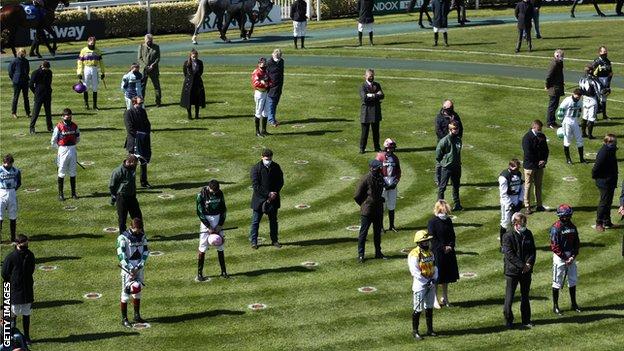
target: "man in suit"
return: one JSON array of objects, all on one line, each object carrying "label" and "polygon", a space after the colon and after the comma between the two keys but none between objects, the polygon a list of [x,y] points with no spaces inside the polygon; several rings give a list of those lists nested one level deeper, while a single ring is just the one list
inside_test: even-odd
[{"label": "man in suit", "polygon": [[515,16],[517,20],[518,38],[515,51],[517,53],[519,52],[523,38],[526,38],[527,44],[530,52],[532,51],[531,32],[532,22],[534,11],[532,3],[528,0],[522,0],[517,3],[515,9]]},{"label": "man in suit", "polygon": [[564,76],[563,69],[564,51],[558,48],[554,53],[554,57],[547,73],[545,84],[545,89],[548,93],[549,97],[549,102],[546,115],[547,125],[550,129],[555,129],[559,127],[555,119],[555,114],[559,104],[560,97],[564,95]]},{"label": "man in suit", "polygon": [[365,152],[369,131],[372,127],[374,150],[377,152],[381,151],[379,139],[379,124],[382,119],[381,108],[381,102],[384,98],[384,94],[380,84],[374,81],[374,76],[375,74],[373,69],[367,69],[365,73],[365,81],[362,85],[360,90],[361,104],[361,112],[360,117],[361,127],[360,150],[360,155]]},{"label": "man in suit", "polygon": [[282,248],[278,240],[278,224],[277,213],[280,206],[280,192],[284,184],[284,178],[280,165],[272,161],[273,153],[271,149],[264,149],[260,161],[252,167],[250,175],[253,189],[253,193],[251,201],[252,215],[252,220],[249,237],[252,249],[258,249],[258,234],[259,224],[263,214],[267,214],[269,221],[271,244],[277,248]]},{"label": "man in suit", "polygon": [[373,14],[374,8],[374,0],[358,0],[357,6],[358,16],[358,38],[359,46],[362,46],[362,40],[364,31],[368,32],[369,36],[369,40],[371,47],[373,44],[373,28],[374,18]]},{"label": "man in suit", "polygon": [[151,125],[146,112],[143,106],[143,97],[136,96],[131,99],[133,106],[124,112],[124,120],[127,132],[126,142],[124,146],[128,153],[136,156],[140,164],[141,172],[140,183],[143,188],[150,188],[151,186],[148,181],[147,176],[147,165],[151,158],[151,142],[150,138],[151,130]]},{"label": "man in suit", "polygon": [[33,113],[30,124],[30,134],[35,134],[35,125],[39,115],[42,104],[45,110],[46,122],[48,132],[51,132],[53,128],[51,110],[52,86],[52,80],[53,76],[49,62],[44,60],[38,69],[32,72],[29,86],[34,95],[34,100]]},{"label": "man in suit", "polygon": [[159,46],[153,42],[153,36],[150,34],[146,34],[144,44],[140,45],[138,49],[137,58],[139,64],[143,72],[142,77],[141,86],[142,92],[141,96],[145,97],[145,93],[146,91],[148,78],[152,80],[155,92],[155,98],[156,106],[160,108],[161,102],[161,89],[159,79],[159,71],[160,51]]},{"label": "man in suit", "polygon": [[595,181],[600,193],[600,201],[597,208],[596,227],[596,231],[601,232],[608,228],[613,227],[610,211],[618,178],[618,166],[616,153],[617,147],[617,142],[615,134],[607,134],[604,138],[603,145],[597,154],[595,162],[592,171],[592,177]]},{"label": "man in suit", "polygon": [[266,71],[269,77],[271,84],[269,87],[267,94],[266,106],[268,123],[276,128],[279,124],[275,116],[277,107],[279,103],[282,92],[284,77],[284,61],[282,58],[282,51],[278,48],[273,51],[271,60],[270,58],[267,63]]},{"label": "man in suit", "polygon": [[356,189],[354,197],[355,202],[361,207],[361,221],[358,242],[358,262],[363,264],[365,255],[365,246],[369,228],[372,223],[373,227],[375,254],[375,259],[386,259],[381,250],[381,236],[384,205],[383,191],[385,184],[382,173],[383,163],[376,159],[369,161],[369,173],[362,177]]},{"label": "man in suit", "polygon": [[549,152],[548,145],[546,141],[546,137],[542,132],[543,123],[539,120],[533,120],[531,129],[523,136],[522,145],[524,156],[523,166],[524,168],[524,200],[525,213],[529,214],[533,213],[530,200],[532,187],[535,186],[536,211],[545,211],[542,202],[542,181],[545,168],[548,160]]},{"label": "man in suit", "polygon": [[30,106],[28,96],[29,72],[30,74],[29,63],[26,57],[26,52],[24,48],[17,49],[17,56],[9,65],[8,74],[13,86],[13,97],[11,111],[13,118],[17,118],[17,106],[20,93],[23,95],[24,104],[24,108],[27,115],[30,119]]}]

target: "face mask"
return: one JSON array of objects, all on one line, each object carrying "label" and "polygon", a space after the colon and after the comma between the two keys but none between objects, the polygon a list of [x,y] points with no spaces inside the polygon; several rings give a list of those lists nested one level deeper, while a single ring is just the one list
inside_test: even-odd
[{"label": "face mask", "polygon": [[64,123],[67,124],[71,124],[72,120],[71,118],[66,118],[68,119],[63,119]]},{"label": "face mask", "polygon": [[447,219],[448,217],[448,215],[444,213],[438,213],[440,214],[435,215],[439,218],[443,220]]},{"label": "face mask", "polygon": [[607,57],[607,54],[601,54],[600,57],[604,59],[608,58]]},{"label": "face mask", "polygon": [[262,161],[265,166],[268,167],[271,165],[272,161],[273,160],[265,160],[263,159]]},{"label": "face mask", "polygon": [[444,108],[444,112],[446,112],[448,114],[452,114],[454,112],[454,108],[452,107],[448,108]]},{"label": "face mask", "polygon": [[88,45],[88,47],[91,51],[92,50],[95,48],[95,45]]},{"label": "face mask", "polygon": [[577,102],[581,99],[579,98],[573,98],[575,97],[572,98],[574,102]]},{"label": "face mask", "polygon": [[518,232],[521,233],[525,232],[527,228],[525,226],[521,226],[519,227],[518,228]]},{"label": "face mask", "polygon": [[367,80],[369,82],[373,82],[374,81],[374,77],[368,77]]},{"label": "face mask", "polygon": [[425,243],[421,243],[420,245],[419,243],[419,247],[424,250],[428,250],[429,248],[429,244]]}]

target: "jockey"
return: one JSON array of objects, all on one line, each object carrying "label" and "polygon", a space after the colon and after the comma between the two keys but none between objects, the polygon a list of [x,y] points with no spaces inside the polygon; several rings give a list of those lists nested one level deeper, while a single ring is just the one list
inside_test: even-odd
[{"label": "jockey", "polygon": [[43,8],[45,7],[45,3],[44,0],[33,0],[32,2],[34,6]]}]

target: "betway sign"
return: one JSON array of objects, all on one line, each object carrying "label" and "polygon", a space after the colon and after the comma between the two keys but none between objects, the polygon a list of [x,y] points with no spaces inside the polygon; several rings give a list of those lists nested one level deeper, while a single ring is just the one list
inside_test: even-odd
[{"label": "betway sign", "polygon": [[[101,38],[105,37],[105,22],[100,20],[91,20],[93,21],[77,22],[72,22],[64,23],[52,26],[52,29],[57,38],[57,42],[81,41],[85,41],[90,36]],[[36,29],[28,29],[20,28],[17,32],[16,36],[17,46],[27,46],[31,44],[35,37],[36,33]],[[52,38],[51,34],[46,32],[48,39]]]},{"label": "betway sign", "polygon": [[[275,5],[277,6],[273,6],[271,10],[263,22],[256,23],[256,26],[262,26],[274,24],[277,24],[281,22],[281,15],[280,6]],[[216,17],[214,13],[211,13],[208,17],[207,16],[199,29],[200,34],[202,32],[217,31],[216,21]],[[238,26],[236,20],[232,20],[228,29],[228,32],[233,29],[238,30]],[[248,20],[245,25],[248,31],[251,26],[251,23]],[[255,10],[257,10],[258,6],[256,3]]]},{"label": "betway sign", "polygon": [[[375,0],[374,5],[374,14],[384,14],[402,12],[406,11],[410,4],[410,0]],[[423,2],[422,0],[417,0],[415,6],[416,9],[420,8]]]}]

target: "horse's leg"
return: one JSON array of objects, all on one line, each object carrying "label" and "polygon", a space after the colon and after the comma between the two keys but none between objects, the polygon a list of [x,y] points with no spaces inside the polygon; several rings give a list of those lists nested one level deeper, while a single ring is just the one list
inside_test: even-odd
[{"label": "horse's leg", "polygon": [[571,17],[574,18],[575,18],[575,8],[577,5],[577,0],[574,0],[571,11]]},{"label": "horse's leg", "polygon": [[221,33],[221,39],[224,41],[229,43],[231,41],[226,37],[227,31],[228,31],[231,19],[230,15],[227,11],[223,13],[223,24],[224,26]]},{"label": "horse's leg", "polygon": [[606,17],[606,16],[600,9],[598,5],[596,0],[592,0],[593,5],[598,15],[602,17]]},{"label": "horse's leg", "polygon": [[52,38],[52,48],[49,44],[49,41],[43,30],[42,33],[44,39],[44,42],[50,52],[51,55],[54,56],[57,49],[57,38],[55,32],[52,28],[50,24],[43,29],[48,32]]},{"label": "horse's leg", "polygon": [[[29,55],[31,57],[37,56],[36,52],[38,48],[39,42],[39,29],[37,29],[35,33],[35,35],[30,48]],[[39,56],[38,56],[39,58],[41,57]]]},{"label": "horse's leg", "polygon": [[241,13],[238,18],[238,23],[241,34],[240,35],[243,40],[247,40],[247,33],[245,27],[247,16],[244,11],[241,11]]},{"label": "horse's leg", "polygon": [[257,21],[257,19],[253,17],[250,18],[251,25],[250,30],[248,32],[248,38],[251,38],[255,25],[255,24]]}]

